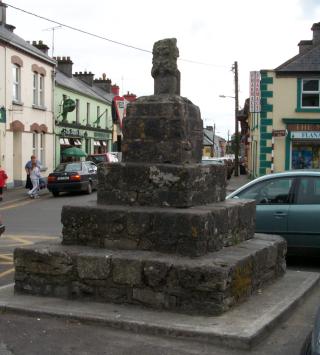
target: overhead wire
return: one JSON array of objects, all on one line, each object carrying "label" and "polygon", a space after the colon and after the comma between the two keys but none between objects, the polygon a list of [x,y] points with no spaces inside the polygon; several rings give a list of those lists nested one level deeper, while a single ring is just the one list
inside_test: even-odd
[{"label": "overhead wire", "polygon": [[[40,15],[37,14],[27,10],[22,9],[13,5],[6,3],[7,6],[24,13],[38,18],[55,24],[69,29],[75,31],[82,33],[86,35],[94,37],[103,40],[107,41],[114,44],[126,47],[132,49],[147,53],[152,54],[152,51],[142,48],[128,44],[118,41],[99,35],[93,33],[73,26],[68,25],[58,21],[50,19],[44,16]],[[177,58],[181,61],[187,62],[193,64],[216,67],[222,67],[227,68],[227,66],[225,65],[220,65],[216,64],[208,63],[192,60],[181,58]]]}]

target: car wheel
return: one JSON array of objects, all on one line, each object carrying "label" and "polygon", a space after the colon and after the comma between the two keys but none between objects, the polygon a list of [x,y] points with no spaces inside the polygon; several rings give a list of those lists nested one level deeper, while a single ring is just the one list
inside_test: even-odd
[{"label": "car wheel", "polygon": [[59,191],[52,191],[52,195],[55,197],[58,197],[59,195]]},{"label": "car wheel", "polygon": [[92,188],[92,184],[93,183],[89,182],[87,188],[86,192],[88,193],[86,194],[91,194],[93,189]]}]

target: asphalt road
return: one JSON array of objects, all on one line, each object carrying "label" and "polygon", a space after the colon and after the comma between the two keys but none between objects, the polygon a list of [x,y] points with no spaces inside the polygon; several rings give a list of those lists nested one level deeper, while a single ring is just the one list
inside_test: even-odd
[{"label": "asphalt road", "polygon": [[[274,327],[269,337],[251,351],[244,351],[218,347],[204,343],[133,333],[112,329],[96,324],[85,324],[68,320],[43,317],[35,317],[18,314],[4,313],[0,315],[0,355],[15,355],[56,354],[67,355],[72,354],[91,355],[102,354],[129,355],[136,354],[143,355],[147,354],[160,355],[215,354],[240,355],[244,354],[261,355],[271,354],[276,355],[298,355],[301,346],[312,325],[317,308],[320,304],[320,287],[318,286],[315,290],[298,308],[288,319]],[[40,199],[34,200],[22,197],[7,199],[0,205],[0,213],[6,226],[6,232],[0,238],[0,287],[13,282],[12,252],[15,246],[32,243],[46,239],[55,238],[60,238],[62,226],[60,220],[62,205],[84,203],[96,199],[96,192],[91,195],[64,195],[55,199],[49,194],[42,195]],[[319,261],[302,258],[289,259],[289,268],[320,271]]]}]

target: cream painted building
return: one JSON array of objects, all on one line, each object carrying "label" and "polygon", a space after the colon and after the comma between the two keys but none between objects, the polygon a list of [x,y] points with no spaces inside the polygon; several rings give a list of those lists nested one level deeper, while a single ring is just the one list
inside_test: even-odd
[{"label": "cream painted building", "polygon": [[299,54],[284,63],[274,70],[261,70],[260,88],[261,100],[261,113],[251,113],[249,118],[250,126],[250,147],[249,174],[254,177],[270,173],[294,169],[320,169],[320,23],[315,23],[312,27],[313,39],[301,41],[299,45]]},{"label": "cream painted building", "polygon": [[55,61],[46,54],[48,47],[41,42],[31,44],[14,34],[14,26],[6,24],[6,6],[0,0],[0,106],[2,113],[0,125],[0,162],[9,177],[7,183],[9,188],[23,184],[26,179],[25,165],[32,154],[36,155],[41,163],[41,169],[44,176],[53,169],[54,153],[53,118],[53,80]]}]

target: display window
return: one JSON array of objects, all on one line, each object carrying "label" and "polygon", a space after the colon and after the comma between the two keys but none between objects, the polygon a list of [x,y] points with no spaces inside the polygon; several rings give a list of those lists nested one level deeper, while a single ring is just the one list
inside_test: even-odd
[{"label": "display window", "polygon": [[292,169],[320,169],[320,142],[314,142],[310,143],[302,142],[294,142],[292,145],[292,163],[291,165]]}]

